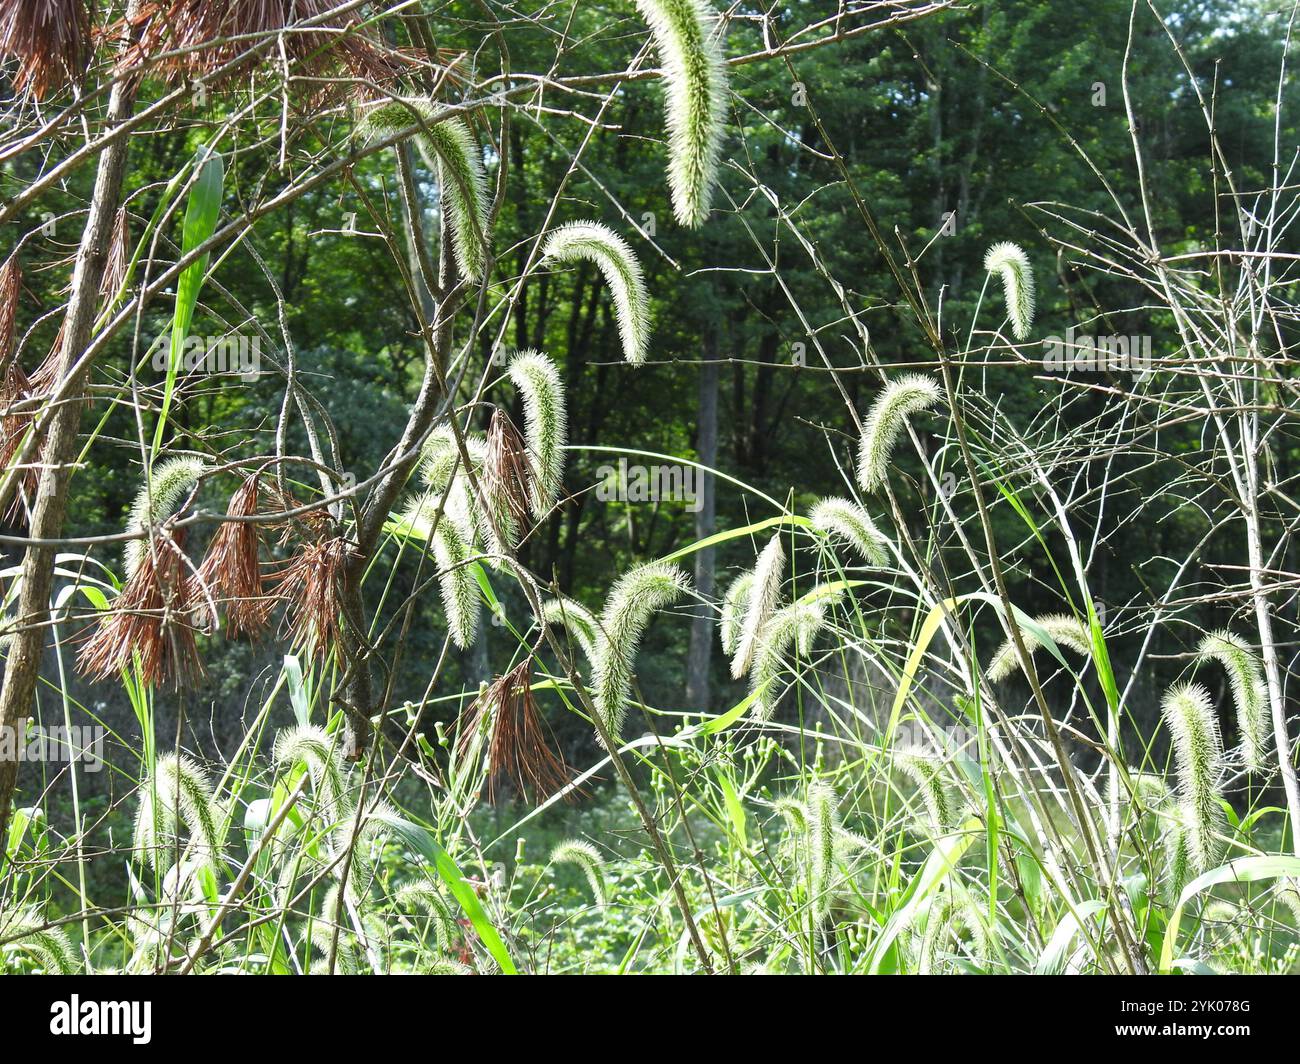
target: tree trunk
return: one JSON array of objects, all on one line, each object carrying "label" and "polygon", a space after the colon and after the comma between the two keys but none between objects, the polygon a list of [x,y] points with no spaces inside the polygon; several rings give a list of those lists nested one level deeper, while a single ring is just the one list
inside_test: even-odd
[{"label": "tree trunk", "polygon": [[[73,370],[91,340],[110,240],[119,204],[130,136],[111,141],[100,154],[91,202],[76,259],[64,327],[64,340],[58,356],[53,394],[63,395],[52,415],[41,455],[42,469],[30,525],[31,546],[27,547],[22,565],[19,617],[0,692],[0,735],[20,727],[30,712],[49,621],[49,603],[56,548],[42,543],[62,536],[71,473],[77,452],[77,439],[90,363]],[[103,133],[107,133],[131,117],[138,79],[124,76],[113,83]],[[11,801],[17,782],[18,760],[0,760],[0,839],[6,837]],[[139,5],[133,2],[128,8],[128,22]]]}]

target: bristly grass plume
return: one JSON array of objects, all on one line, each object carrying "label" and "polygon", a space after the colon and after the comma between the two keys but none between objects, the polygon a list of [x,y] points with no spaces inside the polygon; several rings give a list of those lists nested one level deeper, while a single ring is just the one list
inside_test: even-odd
[{"label": "bristly grass plume", "polygon": [[830,497],[821,500],[815,505],[809,515],[813,528],[824,534],[845,540],[872,566],[883,567],[889,564],[888,541],[864,510],[850,500],[838,497]]},{"label": "bristly grass plume", "polygon": [[863,492],[876,491],[887,480],[890,458],[902,428],[909,417],[934,405],[940,398],[940,388],[933,379],[921,374],[907,374],[886,383],[869,412],[863,427],[858,464],[858,480]]},{"label": "bristly grass plume", "polygon": [[563,453],[567,440],[567,424],[564,388],[557,367],[547,356],[537,351],[524,350],[510,362],[509,377],[523,400],[525,423],[525,440],[534,468],[534,482],[531,502],[534,517],[540,521],[556,503],[563,475]]},{"label": "bristly grass plume", "polygon": [[1267,757],[1270,739],[1269,712],[1265,685],[1259,659],[1252,647],[1241,638],[1230,631],[1224,630],[1205,635],[1198,648],[1198,662],[1217,661],[1227,670],[1236,712],[1244,765],[1252,772],[1266,772],[1269,767]]},{"label": "bristly grass plume", "polygon": [[603,224],[592,222],[572,222],[559,227],[549,234],[543,248],[544,261],[559,263],[590,261],[598,268],[610,289],[625,359],[629,364],[638,365],[644,362],[648,351],[650,325],[649,300],[640,265],[628,243]]},{"label": "bristly grass plume", "polygon": [[727,90],[727,76],[715,14],[703,0],[637,0],[637,7],[650,28],[663,67],[670,157],[669,178],[675,215],[680,223],[692,228],[702,225],[708,216],[713,187],[716,181]]},{"label": "bristly grass plume", "polygon": [[1000,242],[989,248],[984,263],[986,271],[999,275],[1003,288],[1007,316],[1010,320],[1015,338],[1022,341],[1028,338],[1035,308],[1035,294],[1033,274],[1027,255],[1018,245],[1010,242]]},{"label": "bristly grass plume", "polygon": [[676,600],[691,587],[685,573],[677,566],[659,563],[650,563],[634,568],[619,579],[612,588],[602,615],[596,646],[593,683],[595,705],[611,738],[617,741],[621,735],[636,653],[641,637],[653,614]]},{"label": "bristly grass plume", "polygon": [[1162,700],[1161,711],[1172,738],[1179,786],[1179,803],[1192,865],[1197,874],[1214,866],[1221,850],[1217,834],[1223,819],[1220,788],[1222,750],[1217,716],[1208,691],[1198,683],[1184,683],[1169,689]]},{"label": "bristly grass plume", "polygon": [[137,495],[132,507],[126,531],[139,537],[128,542],[125,549],[125,565],[128,578],[134,574],[149,551],[152,531],[173,514],[178,506],[183,503],[206,470],[205,462],[195,457],[183,456],[167,460],[155,467],[146,485]]},{"label": "bristly grass plume", "polygon": [[754,568],[752,584],[747,598],[743,622],[731,665],[732,676],[736,679],[743,677],[750,669],[754,661],[758,642],[763,628],[778,607],[784,570],[785,556],[781,542],[781,534],[777,531],[762,550]]},{"label": "bristly grass plume", "polygon": [[[1084,655],[1090,655],[1092,647],[1089,631],[1081,621],[1072,616],[1063,614],[1050,614],[1034,618],[1034,623],[1044,630],[1057,646],[1068,648]],[[1013,641],[1009,638],[1002,643],[989,665],[988,678],[993,682],[1000,682],[1021,668],[1022,664]],[[1031,656],[1043,646],[1037,636],[1026,627],[1021,626],[1021,634],[1026,652]]]}]

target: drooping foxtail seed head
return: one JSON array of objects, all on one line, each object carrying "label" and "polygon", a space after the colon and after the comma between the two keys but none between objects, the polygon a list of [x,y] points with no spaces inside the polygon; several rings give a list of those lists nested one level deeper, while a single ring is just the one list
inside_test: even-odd
[{"label": "drooping foxtail seed head", "polygon": [[735,654],[739,646],[750,595],[754,581],[754,571],[750,569],[741,573],[732,581],[725,593],[721,609],[720,632],[721,643],[725,654],[731,656]]},{"label": "drooping foxtail seed head", "polygon": [[595,655],[595,648],[599,627],[596,618],[585,606],[567,597],[545,601],[543,605],[543,619],[546,624],[562,628],[570,635],[580,648],[589,665],[593,662]]},{"label": "drooping foxtail seed head", "polygon": [[353,807],[350,796],[345,786],[345,774],[339,737],[331,735],[318,725],[304,724],[278,731],[274,742],[272,755],[274,763],[282,771],[288,771],[300,765],[306,769],[311,779],[316,805],[325,828],[339,824],[351,813]]},{"label": "drooping foxtail seed head", "polygon": [[604,877],[601,859],[597,850],[590,843],[580,840],[568,840],[561,843],[552,851],[550,859],[552,865],[566,863],[575,865],[581,870],[591,889],[596,903],[602,907],[608,904],[608,888]]},{"label": "drooping foxtail seed head", "polygon": [[1018,341],[1027,339],[1034,314],[1035,296],[1033,273],[1027,256],[1018,245],[1010,242],[999,242],[988,249],[984,264],[987,271],[998,275],[1002,283],[1007,315],[1011,323],[1014,336]]},{"label": "drooping foxtail seed head", "polygon": [[802,657],[810,655],[814,639],[824,625],[829,597],[818,598],[812,593],[802,599],[775,611],[763,625],[757,642],[751,672],[752,716],[757,722],[770,719],[777,706],[777,693],[774,688],[783,666],[784,657],[793,645]]},{"label": "drooping foxtail seed head", "polygon": [[643,364],[648,351],[650,323],[649,314],[649,299],[639,263],[628,243],[604,225],[594,222],[572,222],[559,227],[549,234],[543,248],[543,261],[557,263],[590,261],[598,268],[609,287],[614,303],[615,315],[626,362],[635,365]]},{"label": "drooping foxtail seed head", "polygon": [[887,382],[868,413],[860,443],[858,465],[858,480],[863,492],[872,492],[881,486],[887,478],[891,456],[899,435],[908,418],[934,405],[940,398],[940,389],[933,379],[921,374],[908,374]]},{"label": "drooping foxtail seed head", "polygon": [[177,828],[183,822],[190,835],[190,843],[199,859],[213,866],[220,860],[223,844],[221,831],[222,813],[205,772],[195,761],[183,755],[165,754],[157,759],[154,774],[141,783],[134,839],[136,851],[144,862],[157,870],[174,847]]},{"label": "drooping foxtail seed head", "polygon": [[1179,785],[1179,804],[1191,861],[1196,872],[1200,873],[1212,868],[1222,848],[1217,836],[1223,819],[1220,789],[1222,750],[1217,716],[1208,691],[1198,683],[1184,683],[1169,689],[1162,700],[1161,714],[1171,734]]},{"label": "drooping foxtail seed head", "polygon": [[864,510],[850,500],[838,497],[829,497],[819,501],[809,514],[812,526],[818,532],[845,540],[872,566],[885,567],[889,562],[888,541]]},{"label": "drooping foxtail seed head", "polygon": [[611,589],[601,620],[596,644],[593,684],[595,705],[610,736],[616,741],[621,735],[636,653],[641,637],[653,614],[677,600],[690,586],[685,573],[677,566],[651,562],[633,569],[620,578]]},{"label": "drooping foxtail seed head", "polygon": [[30,909],[16,909],[7,914],[0,914],[0,940],[6,941],[6,949],[24,952],[33,957],[46,974],[75,975],[82,971],[81,960],[67,935],[59,926],[47,926],[50,922],[37,911]]},{"label": "drooping foxtail seed head", "polygon": [[956,819],[954,804],[943,777],[941,764],[935,759],[911,753],[898,753],[894,763],[916,786],[928,819],[927,829],[941,836],[951,829]]},{"label": "drooping foxtail seed head", "polygon": [[1268,753],[1270,738],[1269,713],[1266,688],[1258,656],[1245,640],[1229,631],[1224,630],[1205,635],[1198,648],[1198,662],[1218,661],[1228,673],[1241,741],[1244,765],[1252,772],[1268,771]]},{"label": "drooping foxtail seed head", "polygon": [[829,914],[835,889],[836,841],[839,820],[836,795],[832,787],[822,780],[809,785],[807,802],[810,900],[814,922],[820,924]]},{"label": "drooping foxtail seed head", "polygon": [[425,164],[437,177],[441,205],[451,225],[454,256],[461,274],[472,283],[481,280],[486,269],[490,197],[481,152],[468,124],[460,117],[447,114],[431,100],[414,98],[387,102],[368,111],[358,126],[357,135],[365,144],[384,140],[418,124],[415,142]]},{"label": "drooping foxtail seed head", "polygon": [[[1089,630],[1082,622],[1073,616],[1061,614],[1050,614],[1034,618],[1034,623],[1044,630],[1057,646],[1070,649],[1086,656],[1091,654],[1092,647]],[[991,682],[1000,682],[1021,668],[1022,664],[1013,641],[1007,638],[995,654],[988,669],[988,676]],[[1035,654],[1043,645],[1035,634],[1026,627],[1021,626],[1021,636],[1026,652],[1031,655]]]},{"label": "drooping foxtail seed head", "polygon": [[754,661],[758,641],[764,625],[778,607],[783,576],[785,557],[781,542],[781,534],[777,531],[762,550],[755,565],[752,585],[749,593],[739,639],[731,665],[732,676],[738,680],[749,671]]},{"label": "drooping foxtail seed head", "polygon": [[670,158],[669,177],[675,216],[682,225],[700,227],[708,216],[712,190],[716,181],[727,91],[726,69],[715,14],[703,0],[637,0],[637,6],[650,28],[663,69]]},{"label": "drooping foxtail seed head", "polygon": [[204,462],[196,457],[183,456],[168,460],[154,467],[151,477],[135,498],[125,531],[140,537],[127,542],[125,550],[126,575],[133,575],[150,548],[149,541],[153,530],[174,513],[177,507],[185,501],[207,468]]},{"label": "drooping foxtail seed head", "polygon": [[533,516],[539,520],[556,504],[563,478],[564,448],[567,442],[567,418],[563,383],[555,364],[543,353],[525,349],[510,362],[509,377],[523,400],[525,420],[525,439],[534,468],[535,482],[532,497]]}]

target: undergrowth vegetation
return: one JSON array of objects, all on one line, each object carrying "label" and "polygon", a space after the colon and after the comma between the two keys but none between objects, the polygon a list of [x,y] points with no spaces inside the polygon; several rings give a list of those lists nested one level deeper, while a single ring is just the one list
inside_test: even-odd
[{"label": "undergrowth vegetation", "polygon": [[[1285,973],[1300,966],[1300,791],[1296,778],[1295,233],[1300,197],[1282,127],[1288,70],[1267,110],[1272,152],[1241,184],[1215,124],[1215,86],[1184,64],[1179,38],[1153,7],[1140,15],[1180,64],[1180,85],[1197,114],[1217,231],[1172,239],[1134,115],[1125,171],[1100,171],[1081,148],[1072,161],[1106,191],[1106,212],[1037,200],[1018,242],[982,234],[978,276],[954,302],[934,263],[942,225],[918,235],[875,213],[811,96],[777,141],[797,148],[809,209],[768,187],[748,137],[765,98],[744,81],[757,65],[782,70],[856,36],[943,15],[948,3],[867,4],[770,18],[693,0],[624,3],[619,65],[590,64],[558,13],[469,15],[458,5],[367,5],[365,19],[287,36],[182,2],[169,29],[151,5],[107,4],[126,20],[79,59],[0,27],[13,71],[4,157],[37,152],[55,110],[101,85],[84,125],[10,191],[0,215],[17,227],[78,152],[93,171],[55,347],[27,373],[23,271],[57,269],[32,233],[9,242],[2,289],[5,670],[0,727],[20,736],[104,728],[105,786],[84,765],[5,757],[0,775],[0,962],[7,971],[122,973]],[[661,218],[696,277],[806,271],[780,311],[826,391],[798,416],[839,477],[777,484],[740,475],[701,443],[666,457],[637,439],[606,439],[571,407],[584,374],[619,375],[617,402],[661,415],[655,374],[675,312],[655,283],[663,235],[620,195],[617,163],[587,167],[593,141],[617,131],[614,104],[649,81],[634,136],[650,140]],[[340,440],[348,404],[318,398],[319,372],[296,346],[264,222],[322,182],[355,207],[351,228],[387,254],[383,284],[419,354],[393,387],[403,416],[366,425],[381,455],[368,466]],[[576,581],[541,563],[592,483],[590,448],[627,460],[670,459],[704,478],[708,514],[669,549],[620,559],[609,579]],[[1123,294],[1164,345],[1155,358],[1104,377],[1052,377],[1037,314],[1066,273]],[[274,402],[196,429],[205,389],[253,389],[235,378],[200,383],[184,359],[197,321],[220,316],[257,332]],[[121,121],[150,132],[194,77],[225,92],[165,181],[132,188]],[[119,449],[131,455],[128,516],[102,535],[79,535],[68,486],[83,465]],[[242,708],[197,697],[203,666],[251,639],[273,664]],[[560,161],[533,225],[506,225],[519,179],[516,128],[533,124]],[[573,281],[616,356],[593,368],[578,329],[529,329],[537,300]],[[901,347],[885,347],[833,241],[865,244],[887,278]],[[1115,601],[1101,574],[1103,554],[1141,555],[1142,584]],[[192,750],[188,723],[209,714],[237,721],[234,741]],[[142,319],[150,301],[165,309],[162,367],[152,377]],[[1198,544],[1175,557],[1161,530],[1180,512],[1193,514]],[[237,261],[261,291],[260,315],[222,286]],[[709,692],[693,699],[678,684],[687,637]],[[470,19],[475,53],[433,47]],[[1034,380],[1031,404],[1003,402],[1010,374]],[[831,194],[839,229],[828,235],[811,217]],[[103,715],[108,691],[131,707],[123,726]],[[250,181],[249,154],[276,172]],[[1126,64],[1111,87],[1128,103]]]}]

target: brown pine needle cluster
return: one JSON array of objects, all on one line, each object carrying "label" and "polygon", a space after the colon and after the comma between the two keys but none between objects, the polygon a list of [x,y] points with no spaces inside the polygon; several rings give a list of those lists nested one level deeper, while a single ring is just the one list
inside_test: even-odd
[{"label": "brown pine needle cluster", "polygon": [[[134,24],[140,29],[139,43],[126,60],[131,65],[160,56],[154,67],[170,78],[201,78],[236,63],[224,76],[241,75],[251,64],[280,66],[282,54],[298,77],[319,78],[344,72],[354,78],[384,85],[405,73],[410,62],[400,53],[380,46],[378,42],[355,31],[356,13],[320,18],[338,6],[337,0],[226,0],[220,4],[205,0],[162,0],[144,5]],[[250,47],[265,38],[277,38],[276,45],[244,63],[237,62]]]},{"label": "brown pine needle cluster", "polygon": [[553,795],[569,782],[570,771],[560,756],[552,750],[531,689],[529,664],[527,659],[492,683],[462,714],[459,726],[458,751],[463,757],[482,727],[488,730],[488,798],[495,802],[496,781],[507,777],[520,795],[532,792],[538,802]]},{"label": "brown pine needle cluster", "polygon": [[49,91],[77,80],[86,67],[90,52],[90,12],[85,0],[0,0],[0,56],[17,60],[18,64],[13,83],[14,89],[40,99]]},{"label": "brown pine needle cluster", "polygon": [[194,606],[188,565],[183,552],[184,528],[158,533],[111,609],[102,615],[78,656],[78,666],[91,680],[103,680],[127,670],[136,660],[141,680],[152,687],[172,679],[178,686],[203,674],[190,617]]},{"label": "brown pine needle cluster", "polygon": [[495,512],[507,514],[515,527],[523,527],[527,522],[534,474],[524,441],[508,416],[499,408],[494,411],[488,431],[486,457],[484,465],[484,488]]},{"label": "brown pine needle cluster", "polygon": [[[265,591],[260,562],[261,534],[257,523],[250,520],[222,521],[212,540],[205,558],[194,578],[193,598],[197,602],[205,598],[205,592],[226,608],[226,632],[233,637],[244,635],[256,636],[265,629],[275,602]],[[231,498],[226,513],[231,518],[251,518],[257,514],[260,494],[258,474],[248,476]]]},{"label": "brown pine needle cluster", "polygon": [[277,577],[276,597],[286,602],[288,607],[287,619],[292,642],[320,658],[325,658],[331,648],[342,644],[342,622],[341,583],[344,570],[352,553],[352,548],[342,536],[334,536],[317,541],[302,543]]}]

